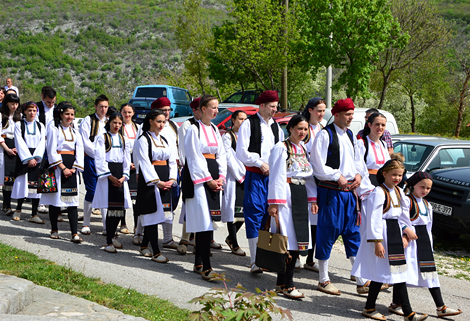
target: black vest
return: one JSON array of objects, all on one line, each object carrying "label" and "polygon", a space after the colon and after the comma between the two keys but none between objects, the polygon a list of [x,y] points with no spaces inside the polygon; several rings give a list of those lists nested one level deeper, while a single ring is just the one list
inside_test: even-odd
[{"label": "black vest", "polygon": [[[328,148],[327,158],[326,165],[334,169],[338,169],[340,166],[340,162],[339,143],[337,134],[333,122],[322,129],[327,131],[329,135],[330,142]],[[351,141],[353,149],[354,149],[354,145],[353,134],[351,130],[347,128],[347,134]]]},{"label": "black vest", "polygon": [[[251,134],[250,139],[250,143],[247,151],[256,153],[261,156],[261,144],[262,136],[261,131],[260,120],[258,114],[254,114],[248,117],[248,119],[250,122]],[[279,126],[275,120],[271,125],[271,129],[274,135],[275,143],[279,142]]]}]

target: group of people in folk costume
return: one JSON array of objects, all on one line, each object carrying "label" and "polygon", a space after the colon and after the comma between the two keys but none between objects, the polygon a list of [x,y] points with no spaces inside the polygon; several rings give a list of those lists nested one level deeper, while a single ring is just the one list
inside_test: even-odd
[{"label": "group of people in folk costume", "polygon": [[[432,252],[432,208],[424,199],[433,184],[429,174],[417,172],[407,182],[408,195],[397,185],[402,183],[404,172],[402,155],[390,154],[390,139],[383,141],[387,118],[378,112],[369,113],[365,129],[356,138],[349,129],[354,113],[354,104],[350,98],[339,100],[333,107],[334,122],[324,127],[321,123],[326,105],[321,97],[311,99],[301,114],[293,116],[287,126],[288,138],[273,118],[279,100],[277,92],[268,90],[258,97],[259,112],[248,117],[242,110],[232,114],[232,128],[222,136],[211,121],[218,114],[218,99],[208,94],[191,102],[194,116],[179,126],[169,119],[172,104],[165,96],[154,101],[141,127],[133,122],[134,109],[129,103],[112,112],[107,97],[102,94],[95,99],[95,112],[84,119],[79,130],[73,127],[75,107],[64,101],[54,108],[55,92],[51,87],[43,87],[41,104],[29,102],[20,106],[19,97],[13,94],[6,95],[2,108],[1,153],[4,212],[15,220],[21,219],[21,206],[25,198],[31,198],[33,207],[31,222],[44,223],[37,214],[38,203],[48,205],[52,229],[50,238],[59,238],[57,223],[62,208],[67,208],[73,243],[83,242],[78,233],[78,172],[82,172],[86,190],[82,234],[90,234],[90,219],[92,208],[101,208],[104,231],[107,237],[106,252],[115,253],[123,245],[115,238],[118,225],[125,226],[125,210],[133,207],[135,232],[133,243],[140,246],[140,253],[160,263],[169,261],[160,251],[158,243],[158,224],[163,228],[163,247],[175,249],[185,255],[188,245],[195,244],[195,262],[193,270],[207,280],[213,280],[217,275],[211,267],[210,249],[222,247],[214,239],[213,231],[220,222],[227,223],[228,236],[225,241],[235,255],[246,256],[238,242],[237,233],[244,223],[249,247],[250,273],[264,273],[255,263],[258,234],[269,218],[272,231],[277,229],[278,220],[281,234],[288,236],[289,259],[284,273],[277,273],[276,291],[293,300],[305,297],[294,285],[294,272],[299,256],[308,256],[304,268],[319,272],[318,290],[333,295],[341,294],[329,279],[328,264],[333,244],[341,236],[352,267],[351,278],[357,282],[357,293],[369,295],[362,314],[374,319],[385,320],[384,316],[374,309],[378,292],[393,285],[393,301],[388,310],[411,320],[424,320],[428,315],[412,312],[405,285],[428,286],[440,317],[460,314],[461,310],[446,307],[442,299]],[[57,193],[37,194],[35,180],[45,167],[54,171],[57,181]],[[183,203],[181,212],[182,236],[179,244],[173,240],[173,213],[178,201],[180,184]],[[11,210],[11,198],[17,199],[16,211]]]}]

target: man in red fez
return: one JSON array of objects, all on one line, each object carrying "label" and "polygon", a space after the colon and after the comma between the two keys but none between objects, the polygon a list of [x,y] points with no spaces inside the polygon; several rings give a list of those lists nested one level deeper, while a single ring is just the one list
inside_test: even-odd
[{"label": "man in red fez", "polygon": [[[243,207],[247,238],[248,238],[251,261],[250,273],[260,273],[263,271],[255,264],[256,252],[256,246],[258,239],[258,232],[264,224],[268,216],[267,207],[268,209],[268,184],[269,168],[268,161],[271,150],[277,142],[284,139],[284,134],[277,123],[272,118],[277,109],[279,100],[278,93],[272,90],[268,90],[261,93],[256,102],[259,106],[259,112],[250,116],[242,124],[239,129],[237,145],[236,156],[246,167],[245,186],[244,202]],[[251,193],[248,191],[256,191],[256,193]]]},{"label": "man in red fez", "polygon": [[[363,177],[368,176],[367,169],[357,147],[357,140],[349,128],[354,115],[354,104],[351,98],[338,100],[332,110],[334,121],[319,132],[313,144],[311,153],[314,176],[318,179],[317,189],[318,219],[316,241],[316,251],[315,255],[318,260],[319,276],[318,290],[329,294],[340,295],[340,291],[330,282],[328,271],[328,263],[332,247],[338,237],[342,236],[347,256],[353,264],[360,244],[359,225],[360,221],[356,207],[357,197],[356,189],[360,186]],[[367,293],[369,288],[364,279],[356,278],[358,293]],[[368,184],[366,188],[373,189]]]},{"label": "man in red fez", "polygon": [[[179,127],[177,123],[171,120],[170,119],[170,114],[172,110],[170,100],[166,97],[161,97],[152,102],[151,109],[159,109],[164,112],[166,118],[166,122],[164,127],[161,132],[161,135],[167,139],[169,147],[178,150],[178,131]],[[178,243],[173,240],[172,235],[173,217],[169,218],[167,217],[165,222],[162,224],[163,232],[163,247],[166,248],[177,249]],[[179,185],[173,188],[173,200],[172,204],[173,208],[176,208],[178,204],[180,193]],[[177,156],[177,161],[179,164],[179,156]],[[179,177],[178,180],[179,183]]]}]

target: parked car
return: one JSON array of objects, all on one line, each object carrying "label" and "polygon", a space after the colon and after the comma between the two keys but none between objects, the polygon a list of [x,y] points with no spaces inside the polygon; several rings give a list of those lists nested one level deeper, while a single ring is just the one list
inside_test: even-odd
[{"label": "parked car", "polygon": [[470,167],[455,168],[436,170],[431,173],[433,180],[433,185],[431,191],[426,198],[432,204],[434,216],[433,230],[436,234],[440,234],[448,238],[452,238],[461,234],[470,235]]},{"label": "parked car", "polygon": [[190,106],[192,99],[187,89],[165,85],[147,85],[143,86],[137,86],[134,91],[133,96],[129,103],[133,105],[136,111],[136,122],[141,123],[150,109],[151,103],[155,100],[161,97],[167,97],[170,101],[173,109],[170,114],[170,118],[176,117],[193,115]]},{"label": "parked car", "polygon": [[262,92],[263,91],[257,90],[247,90],[245,91],[239,91],[229,96],[229,97],[222,101],[222,103],[232,103],[249,104],[254,105],[258,97]]},{"label": "parked car", "polygon": [[[365,119],[366,112],[369,108],[354,108],[354,117],[351,124],[349,128],[355,135],[362,129],[364,128],[366,120]],[[390,112],[383,110],[379,110],[387,119],[386,129],[393,135],[399,134],[398,126],[394,117]],[[328,108],[325,110],[325,114],[323,118],[326,122],[326,126],[327,125],[333,122],[334,118],[331,112],[332,108]]]},{"label": "parked car", "polygon": [[256,107],[250,106],[247,106],[243,107],[230,107],[223,110],[218,113],[216,117],[212,120],[212,123],[217,126],[221,134],[222,134],[228,130],[232,126],[231,117],[233,113],[237,110],[242,110],[249,116],[254,114],[258,112],[258,108]]},{"label": "parked car", "polygon": [[470,141],[462,140],[454,140],[437,137],[433,138],[428,137],[427,139],[420,139],[418,138],[398,141],[394,143],[394,152],[403,154],[405,158],[404,164],[407,171],[407,177],[411,176],[415,171],[431,171],[436,169],[455,168],[470,166]]}]

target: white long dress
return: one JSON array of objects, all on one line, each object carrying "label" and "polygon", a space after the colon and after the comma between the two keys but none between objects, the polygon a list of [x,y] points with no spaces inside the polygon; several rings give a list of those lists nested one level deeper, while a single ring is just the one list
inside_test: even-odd
[{"label": "white long dress", "polygon": [[[351,274],[355,276],[381,283],[393,284],[406,282],[409,276],[406,270],[399,273],[391,273],[388,256],[387,241],[387,228],[386,219],[397,219],[401,229],[411,225],[409,218],[409,211],[404,201],[405,195],[400,188],[401,199],[401,203],[394,189],[387,188],[390,194],[391,200],[391,205],[389,210],[383,214],[383,205],[385,201],[385,193],[381,187],[376,187],[364,202],[364,212],[362,218],[361,229],[361,242]],[[385,258],[380,258],[375,255],[375,242],[381,239],[385,250]],[[401,204],[393,208],[393,204]]]},{"label": "white long dress", "polygon": [[[46,131],[44,125],[36,121],[28,122],[26,120],[22,120],[15,123],[14,139],[18,154],[18,156],[23,164],[27,164],[29,160],[34,159],[36,160],[39,167],[43,158],[45,150],[45,143],[46,145],[45,137]],[[11,195],[13,199],[32,198],[38,199],[42,195],[28,190],[28,173],[16,177]],[[25,127],[24,140],[22,135],[21,126],[21,122],[25,122]],[[35,148],[35,149],[32,155],[29,148]],[[38,124],[41,128],[41,130],[38,129]]]},{"label": "white long dress", "polygon": [[[235,210],[236,192],[236,182],[240,183],[244,183],[246,170],[244,165],[241,161],[236,158],[236,151],[232,147],[232,139],[231,135],[227,131],[222,137],[222,139],[226,153],[227,161],[227,173],[226,184],[224,185],[224,189],[222,201],[221,218],[223,223],[232,222],[234,221]],[[237,133],[234,134],[238,137]]]},{"label": "white long dress", "polygon": [[[310,138],[304,145],[308,155],[309,159],[312,159],[312,157],[316,157],[316,155],[312,155],[311,153],[314,141],[318,133],[321,131],[322,127],[320,123],[316,123],[318,124],[316,125],[309,124],[309,128]],[[313,225],[317,225],[318,218],[318,214],[313,214],[309,209],[309,216],[310,224]],[[316,202],[317,200],[316,195],[317,197],[316,188],[316,183],[315,186],[315,195],[311,201]]]},{"label": "white long dress", "polygon": [[[8,126],[5,126],[7,128],[2,128],[3,126],[0,126],[0,135],[4,135],[8,137],[9,139],[13,139],[14,137],[15,123],[13,120],[13,116],[10,116],[8,120]],[[5,174],[4,170],[5,166],[4,161],[4,150],[1,146],[0,149],[0,186],[5,184],[4,183],[5,179]],[[0,136],[0,143],[5,141],[3,137]],[[1,121],[1,113],[0,115],[0,123]]]},{"label": "white long dress", "polygon": [[112,147],[109,152],[106,152],[104,134],[97,136],[95,142],[95,165],[98,178],[95,193],[92,204],[92,208],[108,208],[108,178],[111,174],[111,173],[108,167],[108,162],[119,163],[123,163],[123,175],[125,179],[123,183],[124,191],[124,208],[127,209],[132,207],[132,203],[127,181],[129,179],[130,159],[130,149],[127,138],[124,137],[124,142],[121,142],[119,134],[111,134]]},{"label": "white long dress", "polygon": [[152,159],[149,159],[149,147],[147,138],[141,135],[135,145],[134,154],[134,158],[138,159],[140,170],[140,176],[142,174],[147,186],[154,186],[156,202],[157,202],[157,211],[153,213],[141,215],[139,216],[143,226],[159,224],[165,222],[165,214],[160,194],[160,189],[156,186],[160,180],[158,175],[153,166],[151,161],[157,161],[168,160],[169,168],[169,178],[176,180],[177,170],[176,156],[177,150],[173,148],[161,138],[161,135],[157,135],[153,132],[149,132],[152,141],[151,145]]},{"label": "white long dress", "polygon": [[211,218],[205,190],[204,183],[213,179],[208,169],[207,162],[202,154],[215,154],[218,165],[219,173],[219,177],[226,181],[227,161],[224,146],[218,129],[211,126],[206,126],[199,120],[199,131],[195,124],[190,126],[185,136],[185,149],[187,161],[187,165],[190,171],[191,179],[194,184],[194,198],[186,198],[186,207],[192,210],[186,212],[186,228],[188,233],[195,232],[211,231],[215,229]]},{"label": "white long dress", "polygon": [[[310,204],[316,196],[316,187],[314,179],[312,175],[312,169],[310,163],[304,164],[295,163],[288,168],[286,162],[288,157],[286,145],[281,141],[276,144],[272,150],[269,159],[269,165],[270,171],[268,189],[268,205],[277,204],[279,208],[279,221],[282,235],[288,236],[288,250],[298,251],[298,245],[294,226],[292,214],[291,191],[287,178],[298,178],[306,180],[307,197]],[[292,144],[293,153],[298,154],[302,154],[304,149],[299,145]],[[275,219],[271,219],[271,230],[276,231]],[[309,244],[308,248],[311,248],[311,241],[310,228],[308,228],[309,236]],[[306,215],[310,208],[306,209]],[[300,144],[303,145],[302,141]]]},{"label": "white long dress", "polygon": [[47,154],[50,168],[54,168],[58,192],[54,193],[48,193],[42,194],[41,199],[42,204],[46,205],[50,205],[58,207],[77,207],[79,204],[79,198],[78,196],[65,202],[61,197],[61,177],[62,172],[58,165],[63,162],[61,154],[58,154],[58,151],[75,151],[75,161],[73,165],[77,172],[76,176],[78,192],[79,192],[79,177],[78,172],[83,172],[84,166],[84,154],[82,138],[78,131],[74,129],[70,126],[66,127],[50,125],[48,128],[47,137]]},{"label": "white long dress", "polygon": [[[435,274],[436,278],[423,279],[419,269],[419,264],[417,252],[417,242],[414,241],[409,243],[408,247],[405,250],[405,254],[407,258],[409,279],[407,281],[408,285],[431,288],[440,287],[440,283],[436,272]],[[429,204],[426,212],[426,206],[422,198],[416,198],[420,213],[418,217],[411,222],[410,228],[415,232],[415,225],[425,225],[429,236],[430,237],[431,247],[433,246],[432,232],[433,214],[432,206]],[[410,201],[409,196],[405,198],[409,209]]]}]

